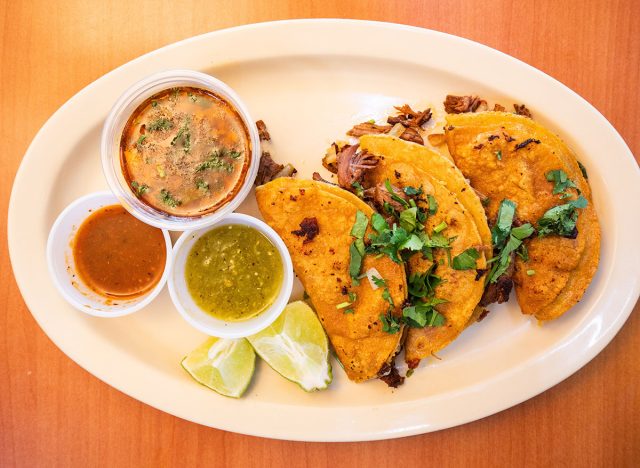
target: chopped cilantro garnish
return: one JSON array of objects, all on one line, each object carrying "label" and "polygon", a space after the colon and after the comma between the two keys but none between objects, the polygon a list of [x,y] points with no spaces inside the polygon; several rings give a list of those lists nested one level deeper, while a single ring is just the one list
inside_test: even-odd
[{"label": "chopped cilantro garnish", "polygon": [[422,195],[423,191],[422,187],[418,188],[417,188],[410,186],[406,186],[403,190],[406,195],[411,196],[417,196]]},{"label": "chopped cilantro garnish", "polygon": [[438,204],[435,198],[435,197],[430,194],[427,197],[429,208],[429,214],[431,215],[435,215],[437,211],[438,207]]},{"label": "chopped cilantro garnish", "polygon": [[528,223],[522,225],[511,229],[511,235],[515,237],[519,240],[522,240],[532,235],[535,229]]},{"label": "chopped cilantro garnish", "polygon": [[362,211],[358,210],[356,213],[356,218],[350,234],[354,237],[358,239],[363,239],[369,221],[366,215]]},{"label": "chopped cilantro garnish", "polygon": [[165,189],[162,189],[160,193],[160,200],[166,205],[174,208],[181,205],[182,203],[181,201],[173,197],[171,193]]},{"label": "chopped cilantro garnish", "polygon": [[350,185],[355,189],[355,193],[359,198],[363,198],[364,196],[364,189],[360,182],[356,181],[355,181]]},{"label": "chopped cilantro garnish", "polygon": [[434,226],[434,231],[435,233],[439,233],[441,232],[448,227],[447,223],[444,221],[442,221],[442,222],[435,227]]},{"label": "chopped cilantro garnish", "polygon": [[385,187],[393,200],[405,207],[409,207],[409,202],[397,195],[393,189],[393,187],[391,184],[389,179],[385,179]]},{"label": "chopped cilantro garnish", "polygon": [[416,252],[421,250],[425,243],[415,234],[411,234],[408,238],[398,245],[398,251],[405,250],[414,251]]},{"label": "chopped cilantro garnish", "polygon": [[138,147],[142,147],[144,143],[144,142],[147,138],[147,135],[140,135],[140,136],[137,140],[135,144]]},{"label": "chopped cilantro garnish", "polygon": [[343,313],[346,314],[354,314],[354,309],[352,308],[346,308],[348,309],[344,309]]},{"label": "chopped cilantro garnish", "polygon": [[392,308],[394,306],[394,302],[392,297],[388,288],[384,288],[384,289],[382,292],[382,298],[389,303],[389,304]]},{"label": "chopped cilantro garnish", "polygon": [[132,181],[130,185],[137,197],[140,197],[145,194],[149,190],[149,186],[145,184],[141,184],[136,181]]},{"label": "chopped cilantro garnish", "polygon": [[450,248],[450,244],[456,237],[447,238],[441,233],[436,233],[434,229],[434,232],[430,238],[427,234],[423,232],[423,242],[426,247],[433,248]]},{"label": "chopped cilantro garnish", "polygon": [[577,188],[575,184],[572,180],[568,178],[567,174],[561,169],[559,169],[550,171],[545,174],[547,180],[554,182],[553,194],[562,194],[560,198],[566,198],[570,196],[566,191],[567,189],[572,188]]},{"label": "chopped cilantro garnish", "polygon": [[[443,221],[435,228],[431,238],[424,230],[424,222],[427,218],[427,214],[415,205],[415,201],[411,199],[414,205],[405,209],[398,215],[395,211],[391,210],[399,220],[399,225],[395,224],[391,228],[383,216],[375,212],[371,217],[371,224],[375,232],[369,234],[370,244],[366,249],[367,253],[378,254],[385,254],[395,262],[400,263],[407,260],[413,253],[421,251],[425,257],[432,259],[431,248],[450,248],[449,244],[452,239],[446,239],[440,232],[447,228],[447,223]],[[429,196],[431,212],[435,212],[437,205],[433,197]],[[391,185],[387,179],[388,189],[391,190]],[[402,200],[405,204],[410,205],[406,201]]]},{"label": "chopped cilantro garnish", "polygon": [[412,273],[409,278],[408,285],[408,290],[410,298],[417,298],[432,297],[435,293],[435,288],[444,281],[440,277],[434,274],[438,264],[434,262],[431,267],[425,272],[421,274],[419,273]]},{"label": "chopped cilantro garnish", "polygon": [[490,261],[492,265],[491,269],[486,277],[486,283],[495,283],[501,275],[506,272],[512,260],[512,253],[518,253],[526,262],[528,259],[528,253],[522,241],[533,234],[534,228],[528,223],[512,228],[513,220],[515,216],[516,204],[510,200],[506,199],[501,202],[498,214],[497,222],[491,230],[495,256]]},{"label": "chopped cilantro garnish", "polygon": [[413,232],[416,228],[417,223],[417,217],[418,207],[413,207],[405,210],[400,213],[400,219],[399,217],[400,226],[404,229],[409,233]]},{"label": "chopped cilantro garnish", "polygon": [[379,233],[381,233],[386,230],[389,230],[389,226],[386,220],[381,215],[376,212],[371,217],[371,223],[373,228]]},{"label": "chopped cilantro garnish", "polygon": [[418,220],[417,228],[421,230],[425,229],[424,228],[424,224],[427,219],[428,215],[422,209],[418,208],[417,207],[416,218],[417,222]]},{"label": "chopped cilantro garnish", "polygon": [[371,252],[380,253],[384,253],[390,257],[394,262],[399,263],[403,261],[399,255],[401,250],[407,248],[413,250],[419,250],[423,247],[419,237],[414,234],[409,234],[405,229],[394,224],[393,229],[385,229],[377,235],[370,235],[371,244],[370,248]]},{"label": "chopped cilantro garnish", "polygon": [[350,245],[349,253],[350,251],[350,257],[349,272],[352,279],[356,280],[359,276],[363,258],[363,256],[360,252],[356,246],[355,241]]},{"label": "chopped cilantro garnish", "polygon": [[528,276],[532,276],[536,274],[535,270],[531,269],[530,269],[526,271],[526,273]]},{"label": "chopped cilantro garnish", "polygon": [[426,302],[419,302],[414,305],[403,308],[403,317],[406,324],[413,328],[422,328],[426,326],[435,327],[443,325],[445,321],[444,317],[434,307],[435,305],[449,302],[445,300],[437,298],[432,298]]},{"label": "chopped cilantro garnish", "polygon": [[461,270],[476,269],[476,260],[481,256],[477,249],[473,248],[469,248],[464,251],[458,255],[453,258],[452,267],[457,270]]},{"label": "chopped cilantro garnish", "polygon": [[400,331],[402,323],[400,319],[394,316],[391,312],[391,309],[385,314],[381,314],[379,318],[380,318],[382,325],[382,330],[387,333],[392,334],[398,333]]},{"label": "chopped cilantro garnish", "polygon": [[349,292],[348,295],[349,301],[352,303],[356,301],[357,299],[357,294],[354,292]]},{"label": "chopped cilantro garnish", "polygon": [[348,307],[352,304],[349,302],[343,302],[337,305],[336,304],[336,309],[343,309]]},{"label": "chopped cilantro garnish", "polygon": [[548,210],[538,221],[538,232],[540,237],[552,234],[557,234],[566,237],[570,237],[574,235],[578,217],[578,213],[577,209],[581,209],[587,207],[587,200],[581,195],[576,199],[565,204],[556,206]]},{"label": "chopped cilantro garnish", "polygon": [[350,275],[354,281],[357,281],[359,276],[363,258],[365,254],[364,235],[369,221],[365,214],[359,210],[356,213],[356,219],[352,228],[351,234],[355,239],[350,247],[350,265],[349,267]]},{"label": "chopped cilantro garnish", "polygon": [[203,191],[207,191],[209,188],[209,184],[203,180],[201,179],[200,179],[196,181],[196,187],[201,190]]},{"label": "chopped cilantro garnish", "polygon": [[497,150],[495,153],[497,159],[500,160],[502,159],[502,152],[501,150]]},{"label": "chopped cilantro garnish", "polygon": [[516,251],[516,255],[518,255],[524,262],[528,262],[529,261],[529,257],[528,250],[525,244],[524,243],[520,245],[520,246]]},{"label": "chopped cilantro garnish", "polygon": [[515,214],[516,204],[510,200],[506,199],[501,202],[498,212],[496,223],[491,230],[492,236],[492,242],[494,246],[501,246],[509,235]]},{"label": "chopped cilantro garnish", "polygon": [[173,122],[166,118],[158,118],[158,119],[151,123],[145,128],[150,131],[154,131],[167,130],[173,128]]},{"label": "chopped cilantro garnish", "polygon": [[379,287],[386,287],[386,282],[384,279],[376,277],[377,276],[372,276],[371,278],[375,285]]},{"label": "chopped cilantro garnish", "polygon": [[196,172],[213,169],[214,170],[225,170],[228,172],[233,172],[233,164],[229,162],[223,160],[223,157],[232,153],[223,148],[219,150],[213,151],[209,156],[207,160],[197,166],[195,169]]},{"label": "chopped cilantro garnish", "polygon": [[171,142],[171,146],[175,146],[179,140],[182,142],[184,152],[188,153],[191,148],[191,133],[188,126],[189,122],[185,122]]},{"label": "chopped cilantro garnish", "polygon": [[[392,297],[386,282],[384,279],[375,276],[371,276],[371,280],[375,283],[374,284],[380,288],[384,288],[381,295],[382,299],[386,301],[389,304],[387,314],[390,317],[392,317],[392,312],[395,305]],[[393,332],[388,333],[395,333],[395,331],[391,331]],[[381,315],[381,320],[385,321],[383,320]]]},{"label": "chopped cilantro garnish", "polygon": [[153,108],[157,107],[158,103],[157,101],[153,100],[151,103],[152,107],[155,107]]},{"label": "chopped cilantro garnish", "polygon": [[433,260],[432,249],[435,248],[441,248],[447,250],[447,256],[450,257],[449,252],[451,248],[451,242],[457,238],[455,237],[446,238],[442,233],[433,232],[430,238],[426,232],[420,232],[419,235],[423,243],[423,247],[421,250],[423,255],[425,259]]}]

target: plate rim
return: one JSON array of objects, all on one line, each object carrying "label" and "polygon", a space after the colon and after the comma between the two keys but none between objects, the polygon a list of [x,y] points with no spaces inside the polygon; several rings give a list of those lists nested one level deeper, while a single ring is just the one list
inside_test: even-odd
[{"label": "plate rim", "polygon": [[[522,68],[539,79],[550,80],[553,86],[560,87],[563,93],[568,93],[588,107],[593,117],[608,127],[607,131],[626,149],[625,156],[637,166],[630,150],[623,139],[605,117],[592,105],[568,87],[545,73],[515,58],[480,43],[442,32],[418,27],[378,21],[331,19],[305,19],[301,20],[285,20],[248,24],[210,32],[187,38],[144,54],[112,70],[83,88],[62,105],[42,126],[27,149],[14,178],[8,210],[7,235],[11,265],[20,292],[32,315],[42,330],[60,350],[89,373],[118,390],[142,402],[175,416],[208,426],[230,431],[278,439],[314,441],[353,441],[395,438],[424,433],[464,424],[502,411],[529,399],[555,385],[572,375],[589,362],[610,342],[627,320],[640,293],[640,282],[636,282],[625,303],[613,322],[600,336],[595,346],[590,347],[582,360],[552,378],[532,391],[521,393],[519,397],[507,396],[510,401],[453,418],[449,423],[432,425],[423,423],[416,426],[382,430],[346,435],[341,433],[332,434],[298,435],[295,427],[265,431],[239,427],[233,424],[213,424],[196,417],[189,417],[151,402],[110,382],[92,371],[68,351],[66,344],[60,343],[51,336],[31,306],[22,281],[16,274],[16,270],[14,226],[16,215],[16,188],[24,177],[26,163],[35,157],[33,149],[55,119],[63,115],[69,106],[117,73],[155,56],[192,43],[226,35],[255,31],[260,29],[297,27],[301,25],[316,25],[326,27],[339,25],[355,28],[387,28],[397,31],[407,31],[427,36],[432,35],[447,41],[457,41],[470,47],[484,51]],[[516,369],[510,369],[494,380],[506,379]],[[395,404],[405,406],[418,403],[412,401]],[[362,408],[352,410],[356,413],[362,413]],[[307,407],[312,413],[318,409]],[[640,176],[640,169],[635,173]],[[280,404],[268,403],[276,406]]]}]

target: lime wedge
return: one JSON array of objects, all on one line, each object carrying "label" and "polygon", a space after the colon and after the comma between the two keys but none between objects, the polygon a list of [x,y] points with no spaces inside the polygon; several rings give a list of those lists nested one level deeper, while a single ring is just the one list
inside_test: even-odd
[{"label": "lime wedge", "polygon": [[327,388],[332,379],[331,366],[329,362],[328,341],[325,333],[314,311],[305,302],[297,301],[287,305],[277,320],[270,326],[258,333],[247,338],[258,354],[265,361],[276,371],[284,377],[296,383],[303,389],[308,392]]},{"label": "lime wedge", "polygon": [[252,347],[246,339],[222,339],[211,337],[187,355],[182,362],[183,368],[197,381],[223,395],[231,397],[238,398],[244,393],[250,382],[255,369],[255,353]]}]

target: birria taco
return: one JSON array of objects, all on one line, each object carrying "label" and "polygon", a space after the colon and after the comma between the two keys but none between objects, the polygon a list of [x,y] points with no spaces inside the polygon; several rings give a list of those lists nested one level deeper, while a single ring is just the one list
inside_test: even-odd
[{"label": "birria taco", "polygon": [[[411,205],[403,206],[398,197],[405,197],[426,214],[420,235],[424,237],[427,248],[407,257],[410,301],[414,307],[436,299],[435,309],[444,316],[445,322],[440,326],[409,327],[405,346],[405,358],[410,368],[416,367],[420,360],[432,355],[449,344],[476,318],[474,312],[483,293],[484,285],[483,273],[491,256],[491,236],[480,200],[461,174],[449,160],[423,146],[386,135],[365,135],[360,138],[359,150],[378,157],[378,163],[364,174],[363,187],[370,192],[384,215],[393,210],[401,213],[399,221],[402,227],[403,210],[410,209]],[[431,294],[423,294],[422,287],[425,283],[432,288]],[[420,196],[410,198],[417,191]]]},{"label": "birria taco", "polygon": [[[388,384],[397,385],[400,378],[391,364],[400,347],[403,336],[403,325],[389,329],[383,318],[387,317],[394,325],[402,313],[401,308],[406,298],[407,288],[404,266],[385,256],[364,255],[364,239],[373,232],[369,221],[375,211],[355,195],[339,188],[323,182],[279,178],[255,189],[258,206],[265,220],[283,239],[291,255],[295,272],[302,283],[342,365],[351,380],[359,382],[378,377],[385,377]],[[376,277],[384,278],[385,287],[377,287],[360,272],[374,271]],[[358,262],[354,273],[354,263],[357,258]]]},{"label": "birria taco", "polygon": [[[487,198],[486,213],[492,225],[498,260],[489,274],[488,291],[503,284],[509,287],[512,278],[522,313],[534,315],[540,322],[557,318],[579,301],[593,278],[599,262],[600,230],[584,168],[576,159],[575,155],[560,138],[530,118],[505,112],[482,112],[448,115],[444,131],[448,148],[456,164],[474,188]],[[510,264],[505,270],[498,266]],[[512,234],[517,231],[515,242]],[[517,249],[510,248],[517,244]]]}]

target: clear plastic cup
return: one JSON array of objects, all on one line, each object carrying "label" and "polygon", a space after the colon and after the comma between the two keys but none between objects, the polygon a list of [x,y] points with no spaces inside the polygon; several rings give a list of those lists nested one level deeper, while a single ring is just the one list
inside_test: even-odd
[{"label": "clear plastic cup", "polygon": [[[260,142],[257,128],[246,107],[235,92],[223,82],[206,74],[190,70],[169,70],[152,75],[134,84],[122,94],[111,110],[103,128],[101,143],[101,153],[103,170],[110,188],[121,204],[134,216],[146,223],[159,228],[178,231],[199,229],[213,224],[236,209],[248,195],[256,177],[261,155]],[[123,175],[120,159],[120,144],[123,130],[131,115],[141,103],[153,95],[164,90],[183,86],[193,87],[209,90],[225,100],[235,108],[243,121],[248,131],[251,148],[251,159],[244,181],[239,191],[224,205],[212,212],[197,216],[175,216],[156,209],[143,202],[132,191]]]}]

